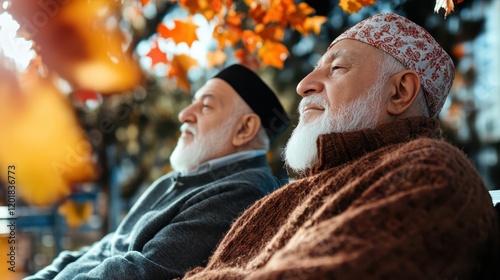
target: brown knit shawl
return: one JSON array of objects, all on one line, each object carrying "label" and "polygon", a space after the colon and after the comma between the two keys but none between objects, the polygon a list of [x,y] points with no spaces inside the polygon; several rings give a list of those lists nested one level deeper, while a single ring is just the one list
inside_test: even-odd
[{"label": "brown knit shawl", "polygon": [[416,117],[401,120],[372,129],[346,133],[336,133],[320,136],[317,141],[319,159],[317,164],[307,171],[307,176],[278,190],[257,202],[236,221],[213,255],[206,268],[196,268],[187,274],[188,279],[458,279],[498,279],[491,275],[498,258],[498,221],[488,193],[480,177],[463,153],[442,140],[438,122],[430,118]]}]

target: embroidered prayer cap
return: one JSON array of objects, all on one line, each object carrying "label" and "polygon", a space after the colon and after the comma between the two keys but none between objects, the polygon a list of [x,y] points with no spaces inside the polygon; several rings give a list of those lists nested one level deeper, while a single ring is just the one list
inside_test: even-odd
[{"label": "embroidered prayer cap", "polygon": [[228,83],[242,98],[260,118],[262,126],[264,127],[271,141],[274,139],[280,134],[286,130],[290,123],[290,120],[286,112],[275,94],[270,87],[267,86],[255,72],[240,64],[234,64],[225,68],[213,77],[221,79]]},{"label": "embroidered prayer cap", "polygon": [[453,83],[455,73],[455,69],[451,58],[425,29],[408,19],[396,14],[387,13],[373,16],[362,21],[350,28],[340,35],[330,44],[329,48],[341,40],[346,39],[354,39],[368,44],[384,51],[392,56],[402,63],[407,69],[414,70],[419,76],[421,85],[424,89],[424,93],[429,112],[429,117],[437,117],[442,108],[444,103]]}]

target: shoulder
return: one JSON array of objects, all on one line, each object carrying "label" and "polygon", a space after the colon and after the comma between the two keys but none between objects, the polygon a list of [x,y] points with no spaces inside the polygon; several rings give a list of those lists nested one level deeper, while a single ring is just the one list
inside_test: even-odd
[{"label": "shoulder", "polygon": [[481,177],[472,162],[463,151],[445,141],[426,138],[420,138],[406,143],[388,152],[379,163],[378,168],[393,181],[398,182],[401,186],[406,185],[412,188],[432,189],[435,193],[440,191],[448,196],[453,194],[461,196],[465,199],[478,198],[484,202],[489,200],[489,195],[486,187]]},{"label": "shoulder", "polygon": [[[230,174],[219,180],[215,180],[213,183],[216,185],[225,186],[229,188],[235,187],[242,188],[255,188],[267,193],[267,192],[278,187],[278,183],[268,166],[264,167],[260,167],[246,168],[237,170],[233,170]],[[227,169],[225,172],[229,172]]]},{"label": "shoulder", "polygon": [[403,160],[410,163],[419,163],[426,164],[430,166],[438,166],[444,168],[451,168],[453,169],[459,167],[469,169],[475,169],[472,163],[465,153],[449,143],[443,140],[439,140],[427,138],[420,138],[408,142],[400,146],[392,152],[392,156],[399,157]]},{"label": "shoulder", "polygon": [[196,199],[205,199],[209,197],[222,196],[243,197],[245,196],[253,199],[262,197],[278,188],[278,182],[273,176],[269,167],[251,167],[251,168],[234,165],[228,165],[213,171],[211,171],[198,177],[198,186],[191,186],[191,194],[195,195]]}]

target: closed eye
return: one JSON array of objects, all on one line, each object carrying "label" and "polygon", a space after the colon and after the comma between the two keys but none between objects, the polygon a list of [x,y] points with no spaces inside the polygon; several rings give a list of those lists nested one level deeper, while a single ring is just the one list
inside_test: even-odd
[{"label": "closed eye", "polygon": [[337,65],[333,65],[335,66],[332,66],[330,70],[330,74],[332,74],[336,71],[344,68],[342,67]]}]

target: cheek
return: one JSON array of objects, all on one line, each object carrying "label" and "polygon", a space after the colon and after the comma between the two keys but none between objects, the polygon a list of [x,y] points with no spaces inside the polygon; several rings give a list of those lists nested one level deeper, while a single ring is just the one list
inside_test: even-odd
[{"label": "cheek", "polygon": [[361,81],[353,81],[355,82],[338,84],[327,88],[327,100],[329,104],[330,108],[338,108],[348,104],[367,94],[372,88],[372,84],[365,83]]}]

